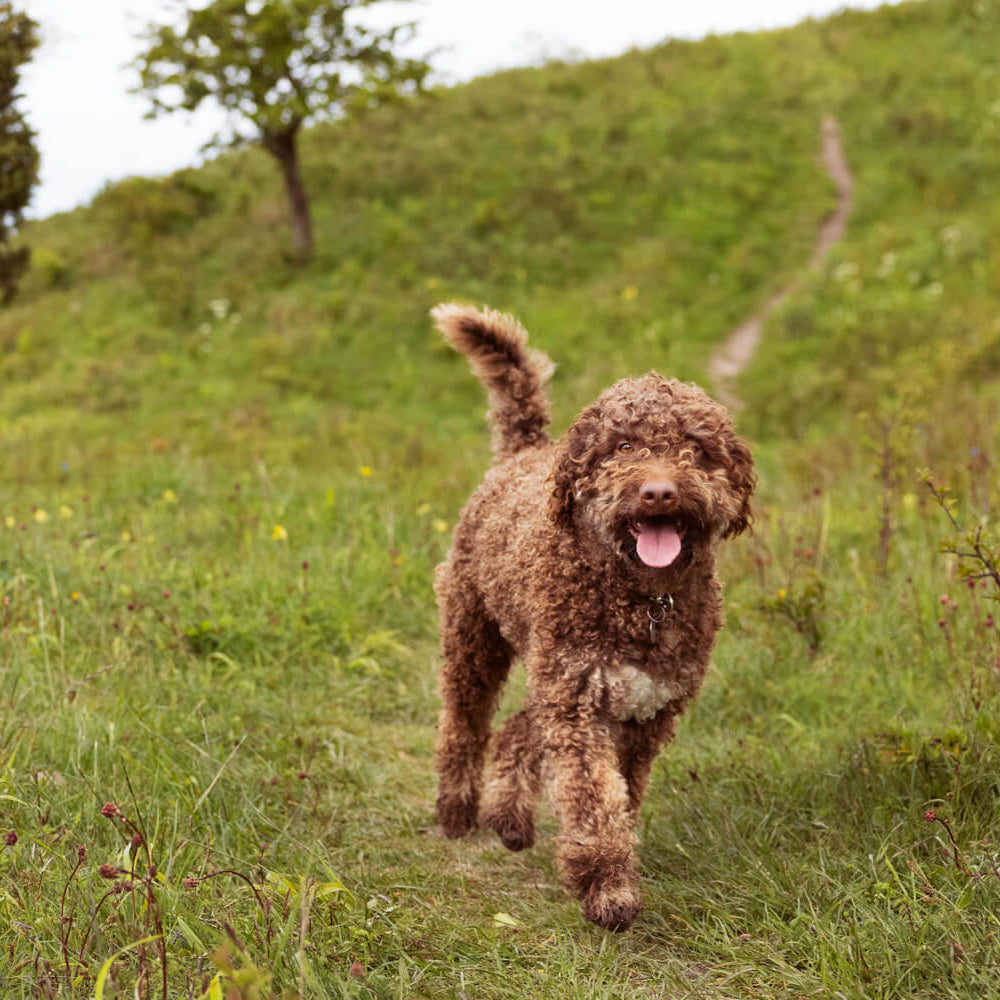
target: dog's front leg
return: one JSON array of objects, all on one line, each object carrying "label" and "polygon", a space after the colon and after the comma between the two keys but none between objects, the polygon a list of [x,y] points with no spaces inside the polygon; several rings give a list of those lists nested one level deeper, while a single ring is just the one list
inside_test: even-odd
[{"label": "dog's front leg", "polygon": [[631,815],[629,790],[619,767],[618,754],[608,725],[595,705],[565,704],[539,690],[536,714],[540,730],[549,792],[562,826],[557,841],[557,856],[562,882],[580,900],[586,918],[607,929],[623,930],[630,926],[641,908]]}]

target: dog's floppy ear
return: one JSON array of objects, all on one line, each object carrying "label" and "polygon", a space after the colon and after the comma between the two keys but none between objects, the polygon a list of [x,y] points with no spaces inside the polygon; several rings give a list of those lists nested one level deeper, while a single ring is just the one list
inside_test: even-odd
[{"label": "dog's floppy ear", "polygon": [[600,426],[599,407],[595,404],[583,411],[574,423],[565,433],[559,443],[549,480],[552,490],[549,500],[549,515],[557,526],[565,530],[571,530],[578,484],[587,467],[596,447],[596,430]]},{"label": "dog's floppy ear", "polygon": [[729,434],[726,438],[728,476],[739,503],[739,509],[735,517],[728,523],[723,534],[723,538],[732,538],[749,529],[753,521],[750,499],[755,489],[757,481],[749,448],[741,438],[734,434]]}]

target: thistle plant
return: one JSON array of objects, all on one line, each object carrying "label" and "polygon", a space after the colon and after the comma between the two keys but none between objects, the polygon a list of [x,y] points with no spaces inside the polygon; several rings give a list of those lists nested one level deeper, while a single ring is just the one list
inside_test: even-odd
[{"label": "thistle plant", "polygon": [[962,579],[974,582],[985,579],[992,580],[996,591],[991,595],[995,600],[1000,600],[1000,542],[983,521],[974,528],[965,528],[958,519],[956,502],[947,485],[935,482],[929,470],[925,469],[919,473],[920,481],[928,488],[934,500],[948,519],[953,530],[950,536],[941,542],[940,551],[957,557],[959,561],[959,572]]}]

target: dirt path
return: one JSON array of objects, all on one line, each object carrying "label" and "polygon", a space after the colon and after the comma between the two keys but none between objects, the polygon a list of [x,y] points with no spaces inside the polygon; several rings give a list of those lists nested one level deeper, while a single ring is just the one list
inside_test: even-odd
[{"label": "dirt path", "polygon": [[[713,354],[709,363],[709,374],[718,399],[732,409],[739,409],[743,405],[734,392],[735,380],[751,359],[760,341],[763,325],[775,309],[798,288],[801,279],[795,279],[772,295],[761,308],[732,331],[725,341]],[[838,204],[834,213],[824,222],[818,234],[816,244],[807,265],[807,271],[819,268],[832,246],[842,238],[853,203],[853,180],[842,148],[840,128],[835,118],[827,116],[822,121],[822,163],[835,183],[838,195]]]}]

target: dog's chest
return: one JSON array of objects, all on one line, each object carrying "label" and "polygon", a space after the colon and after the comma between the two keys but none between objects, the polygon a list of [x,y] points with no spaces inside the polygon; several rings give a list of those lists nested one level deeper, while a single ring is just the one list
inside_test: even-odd
[{"label": "dog's chest", "polygon": [[651,719],[670,702],[684,697],[684,692],[678,683],[653,676],[633,664],[614,663],[603,668],[600,673],[603,692],[606,698],[609,714],[618,721],[633,720],[642,723]]}]

